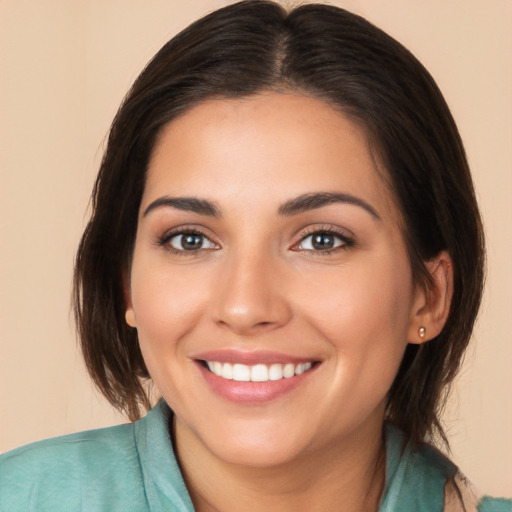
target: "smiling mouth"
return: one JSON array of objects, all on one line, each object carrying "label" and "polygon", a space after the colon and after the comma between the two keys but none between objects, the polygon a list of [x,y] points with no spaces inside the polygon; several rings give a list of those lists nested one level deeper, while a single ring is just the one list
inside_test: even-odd
[{"label": "smiling mouth", "polygon": [[284,379],[289,379],[302,374],[312,369],[318,362],[313,361],[295,364],[291,363],[282,364],[276,363],[268,365],[263,364],[249,365],[245,364],[203,360],[201,362],[205,368],[215,375],[224,379],[240,382],[259,382],[276,381]]}]

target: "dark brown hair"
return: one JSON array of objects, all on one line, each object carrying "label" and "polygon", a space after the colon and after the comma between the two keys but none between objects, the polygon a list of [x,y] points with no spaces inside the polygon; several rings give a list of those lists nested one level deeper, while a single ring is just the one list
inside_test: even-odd
[{"label": "dark brown hair", "polygon": [[229,5],[199,20],[168,42],[155,56],[134,83],[115,117],[92,197],[92,216],[78,248],[74,286],[75,314],[85,360],[93,380],[110,402],[133,420],[140,416],[140,406],[149,406],[143,383],[149,376],[138,345],[137,332],[126,325],[123,277],[129,270],[148,161],[157,135],[163,126],[197,104],[211,97],[241,97],[271,90],[295,90],[319,97],[363,125],[377,159],[382,165],[404,219],[404,235],[415,279],[428,287],[428,274],[423,263],[446,249],[454,262],[454,291],[449,318],[439,337],[421,345],[410,344],[388,396],[386,417],[404,430],[412,441],[420,442],[438,434],[445,437],[438,417],[449,386],[457,372],[472,331],[482,294],[484,254],[481,222],[463,146],[449,110],[432,77],[406,48],[364,19],[339,8],[318,4],[304,5],[288,11],[274,2],[251,0]]}]

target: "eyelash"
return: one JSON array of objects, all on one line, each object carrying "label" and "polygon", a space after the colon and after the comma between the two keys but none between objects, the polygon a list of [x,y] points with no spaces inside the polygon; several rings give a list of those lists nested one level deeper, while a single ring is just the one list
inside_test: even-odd
[{"label": "eyelash", "polygon": [[[157,244],[173,254],[181,256],[189,256],[196,255],[201,252],[207,250],[214,250],[219,246],[214,242],[202,231],[194,228],[181,227],[177,229],[166,233],[158,239]],[[216,246],[215,248],[200,248],[196,250],[177,249],[171,245],[171,241],[173,238],[186,235],[199,236]]]},{"label": "eyelash", "polygon": [[[351,237],[347,236],[346,232],[332,227],[333,226],[317,226],[306,229],[302,234],[299,241],[291,247],[291,250],[306,252],[316,255],[332,255],[340,251],[343,251],[351,248],[355,246],[355,240]],[[299,246],[308,238],[314,235],[325,235],[337,238],[341,243],[339,246],[323,250],[301,249]]]},{"label": "eyelash", "polygon": [[[336,229],[331,226],[321,227],[309,227],[305,232],[301,233],[299,241],[293,245],[290,249],[297,252],[305,252],[317,255],[331,255],[340,251],[347,250],[355,245],[354,239],[350,237],[343,231]],[[174,254],[182,256],[189,256],[196,255],[200,252],[219,249],[219,245],[212,241],[211,238],[202,231],[196,228],[181,227],[166,233],[157,240],[157,245],[163,247],[168,251]],[[195,249],[188,250],[175,248],[170,243],[173,238],[186,235],[194,235],[199,236],[208,241],[216,247]],[[299,247],[312,235],[325,235],[335,237],[342,243],[335,247],[322,250],[303,249]]]}]

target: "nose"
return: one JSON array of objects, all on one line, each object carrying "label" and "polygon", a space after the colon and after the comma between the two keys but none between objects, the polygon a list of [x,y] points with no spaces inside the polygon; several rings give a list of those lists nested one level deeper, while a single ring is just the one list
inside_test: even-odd
[{"label": "nose", "polygon": [[218,286],[212,310],[215,323],[234,332],[239,335],[248,336],[275,329],[286,324],[291,318],[291,308],[286,296],[286,290],[284,274],[279,269],[279,264],[270,257],[266,257],[261,254],[247,253],[234,255],[226,260],[220,273]]}]

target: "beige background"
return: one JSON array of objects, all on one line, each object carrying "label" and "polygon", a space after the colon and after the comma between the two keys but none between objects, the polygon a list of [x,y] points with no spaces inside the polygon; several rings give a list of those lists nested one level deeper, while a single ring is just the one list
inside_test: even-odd
[{"label": "beige background", "polygon": [[[120,100],[144,64],[169,37],[205,12],[231,2],[216,0],[129,0],[0,0],[0,451],[42,438],[123,421],[91,388],[77,351],[68,310],[73,256],[85,220],[88,197],[102,151],[103,140]],[[474,482],[489,493],[512,495],[512,341],[511,329],[512,262],[512,4],[511,0],[341,0],[330,2],[366,16],[408,46],[433,73],[450,104],[468,150],[487,231],[489,248],[489,274],[484,306],[472,345],[446,416],[454,458]]]}]

